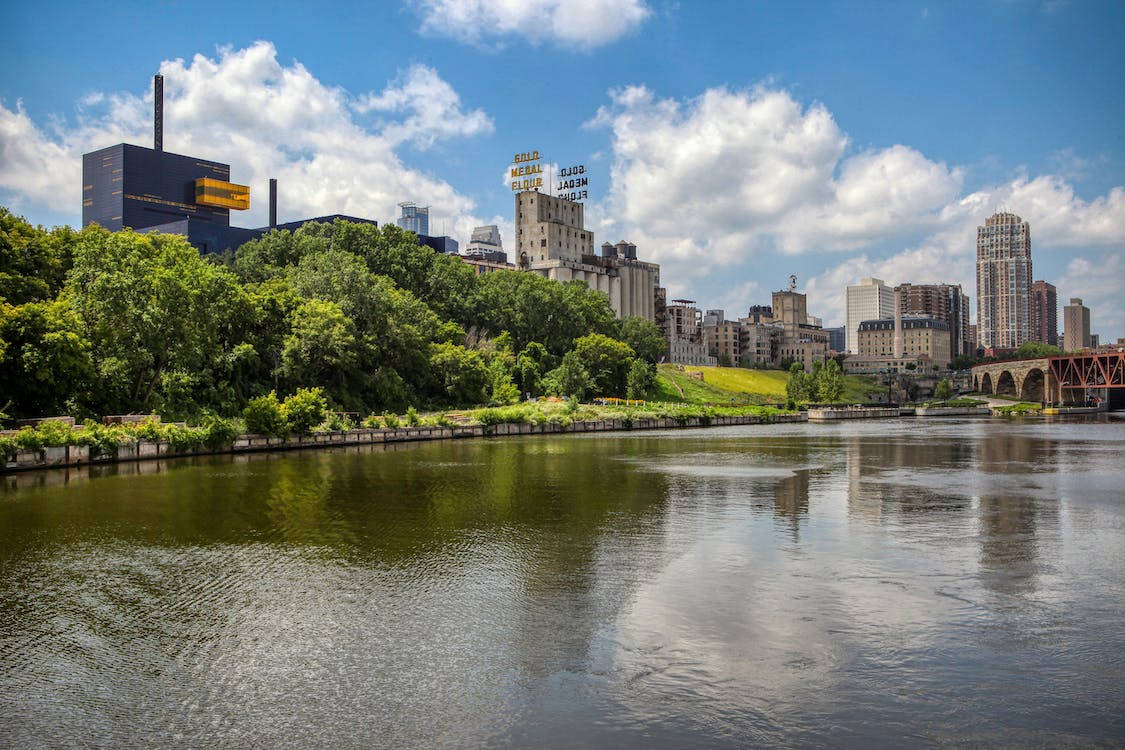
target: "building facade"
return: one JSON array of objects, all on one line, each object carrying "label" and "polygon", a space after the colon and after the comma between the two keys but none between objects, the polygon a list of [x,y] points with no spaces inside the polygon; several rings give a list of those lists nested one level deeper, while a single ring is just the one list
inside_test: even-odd
[{"label": "building facade", "polygon": [[1064,351],[1071,352],[1091,347],[1090,316],[1090,309],[1084,306],[1081,298],[1070,298],[1070,304],[1064,308]]},{"label": "building facade", "polygon": [[827,328],[823,329],[829,334],[829,349],[837,353],[842,353],[846,351],[846,326],[840,326],[838,327]]},{"label": "building facade", "polygon": [[791,290],[774,291],[772,297],[773,322],[780,325],[780,334],[777,351],[778,361],[790,361],[801,362],[807,372],[811,371],[814,363],[826,361],[828,353],[828,333],[819,326],[811,324],[807,312],[807,295]]},{"label": "building facade", "polygon": [[983,226],[978,226],[977,245],[977,279],[978,335],[980,345],[991,350],[1015,349],[1031,338],[1030,290],[1032,276],[1030,225],[1015,214],[997,213],[987,219]]},{"label": "building facade", "polygon": [[678,299],[666,304],[663,318],[665,325],[664,331],[668,344],[668,361],[677,364],[700,366],[716,366],[717,358],[710,355],[704,342],[701,321],[701,314],[693,300]]},{"label": "building facade", "polygon": [[895,290],[903,315],[929,317],[945,321],[949,328],[951,356],[970,354],[975,350],[976,343],[970,338],[969,299],[959,284],[917,284],[906,283],[896,286]]},{"label": "building facade", "polygon": [[401,211],[400,217],[395,221],[398,226],[419,236],[429,236],[429,206],[420,206],[412,202],[404,202],[399,204]]},{"label": "building facade", "polygon": [[922,358],[943,369],[947,367],[952,357],[950,347],[949,324],[940,318],[903,315],[901,321],[901,351],[895,352],[895,320],[880,319],[861,322],[858,334],[857,360],[870,360],[881,357],[908,358]]},{"label": "building facade", "polygon": [[864,278],[858,284],[846,287],[846,345],[848,353],[855,353],[859,350],[857,337],[859,324],[865,320],[891,318],[894,313],[894,292],[881,279]]},{"label": "building facade", "polygon": [[499,229],[497,225],[488,225],[474,228],[470,241],[463,252],[465,256],[494,263],[507,264],[507,255],[503,250]]},{"label": "building facade", "polygon": [[580,203],[533,191],[524,191],[515,195],[516,255],[518,267],[559,282],[580,281],[592,289],[606,294],[618,318],[639,317],[655,322],[658,291],[660,287],[659,265],[639,260],[636,246],[623,240],[615,244],[603,243],[601,257],[594,254],[594,235],[584,227],[584,206]]},{"label": "building facade", "polygon": [[1052,346],[1058,346],[1057,291],[1055,286],[1045,281],[1039,280],[1032,283],[1030,292],[1031,336],[1032,340],[1048,344]]}]

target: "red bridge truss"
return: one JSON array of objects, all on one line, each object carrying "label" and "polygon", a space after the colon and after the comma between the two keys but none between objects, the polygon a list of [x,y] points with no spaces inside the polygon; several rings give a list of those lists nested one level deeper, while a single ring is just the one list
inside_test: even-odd
[{"label": "red bridge truss", "polygon": [[1068,389],[1095,388],[1125,388],[1125,352],[1121,351],[1055,356],[1049,358],[1049,370],[1061,388]]}]

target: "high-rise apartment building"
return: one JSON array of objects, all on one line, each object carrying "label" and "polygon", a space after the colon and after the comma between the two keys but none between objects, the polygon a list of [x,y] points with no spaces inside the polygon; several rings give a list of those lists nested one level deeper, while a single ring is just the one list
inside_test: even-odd
[{"label": "high-rise apartment building", "polygon": [[987,349],[1014,349],[1031,338],[1030,291],[1032,276],[1030,225],[1015,214],[997,213],[987,219],[983,226],[978,226],[977,247],[977,283],[978,335],[981,346]]},{"label": "high-rise apartment building", "polygon": [[1031,339],[1054,346],[1058,346],[1057,304],[1057,291],[1055,286],[1045,281],[1040,280],[1032,283],[1030,292],[1031,334]]},{"label": "high-rise apartment building", "polygon": [[1070,352],[1080,350],[1091,346],[1090,319],[1090,309],[1084,306],[1081,298],[1070,298],[1070,304],[1064,308],[1064,350]]},{"label": "high-rise apartment building", "polygon": [[975,343],[970,339],[969,306],[968,296],[963,293],[961,285],[955,284],[918,284],[904,283],[895,288],[901,304],[901,310],[904,315],[935,318],[947,322],[950,338],[949,351],[953,357],[963,354],[971,354],[975,349]]},{"label": "high-rise apartment building", "polygon": [[854,354],[858,352],[858,330],[860,322],[868,320],[893,318],[894,310],[894,292],[881,279],[865,278],[856,285],[846,287],[846,339],[847,351]]},{"label": "high-rise apartment building", "polygon": [[401,211],[401,215],[396,221],[398,226],[419,236],[429,235],[429,206],[419,206],[412,202],[404,202],[399,204]]}]

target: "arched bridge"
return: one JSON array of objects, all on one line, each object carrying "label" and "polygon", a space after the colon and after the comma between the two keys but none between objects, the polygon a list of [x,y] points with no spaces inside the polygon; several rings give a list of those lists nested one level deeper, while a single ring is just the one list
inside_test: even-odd
[{"label": "arched bridge", "polygon": [[1108,351],[994,362],[974,366],[971,370],[974,390],[978,392],[1012,396],[1027,401],[1038,401],[1050,404],[1079,403],[1083,401],[1088,389],[1112,389],[1111,401],[1119,401],[1125,390],[1125,351]]}]

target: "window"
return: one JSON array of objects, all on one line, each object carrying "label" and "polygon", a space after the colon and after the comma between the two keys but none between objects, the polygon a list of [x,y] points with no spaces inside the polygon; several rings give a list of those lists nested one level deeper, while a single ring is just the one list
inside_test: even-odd
[{"label": "window", "polygon": [[541,247],[546,247],[547,243],[546,239],[541,239]]}]

